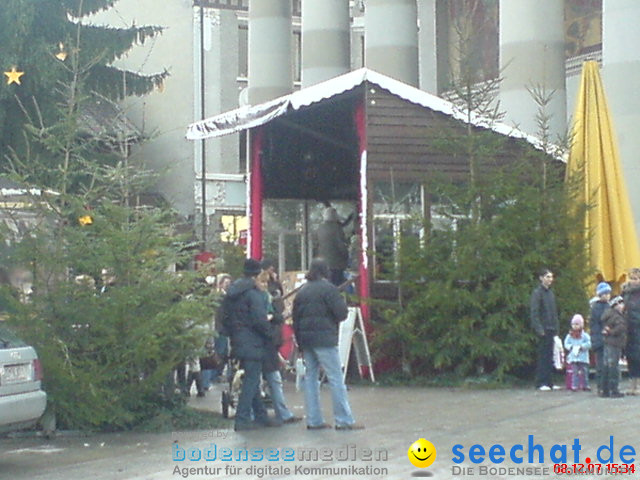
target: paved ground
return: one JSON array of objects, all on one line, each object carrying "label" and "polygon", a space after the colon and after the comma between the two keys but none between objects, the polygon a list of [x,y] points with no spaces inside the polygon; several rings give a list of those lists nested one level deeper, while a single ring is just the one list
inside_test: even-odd
[{"label": "paved ground", "polygon": [[[640,397],[627,397],[620,399],[599,399],[593,393],[539,392],[532,389],[498,390],[477,390],[375,387],[360,386],[350,389],[351,402],[358,421],[367,424],[367,430],[354,432],[308,431],[300,424],[248,433],[235,433],[232,429],[166,434],[118,434],[83,437],[65,437],[48,440],[33,438],[0,439],[0,479],[88,479],[137,479],[154,480],[188,478],[199,479],[230,478],[299,479],[339,478],[344,479],[408,479],[419,474],[439,479],[462,478],[555,478],[549,453],[555,443],[567,445],[568,463],[573,465],[572,446],[577,437],[581,446],[580,459],[583,463],[588,455],[596,463],[596,450],[613,436],[615,463],[620,463],[618,455],[621,447],[628,444],[640,452],[637,413],[640,409]],[[437,457],[433,465],[421,471],[409,463],[407,449],[417,438],[424,438],[436,445]],[[488,458],[476,465],[469,461],[469,448],[476,443],[482,445],[487,452],[493,444],[501,444],[506,451],[507,462],[493,465]],[[174,441],[180,449],[216,449],[217,460],[209,462],[173,461]],[[234,456],[246,449],[263,449],[263,455],[277,455],[279,461],[221,461],[222,448],[231,448]],[[520,467],[537,468],[524,475],[499,470],[481,471],[479,467],[504,468],[517,466],[508,459],[509,451],[514,444],[523,444],[525,464]],[[219,386],[204,399],[191,399],[194,407],[219,411]],[[544,451],[544,464],[527,464],[529,434]],[[452,448],[457,444],[461,445],[466,460],[459,467],[474,467],[473,472],[454,469]],[[287,392],[291,408],[303,415],[302,396],[288,384]],[[323,392],[327,419],[331,421],[329,392]],[[300,460],[299,454],[314,455],[314,447],[320,457],[317,461]],[[331,468],[364,468],[362,475],[353,470],[334,472]],[[295,451],[295,461],[282,461],[291,451]],[[599,475],[581,475],[580,478],[600,478],[606,476],[604,471]],[[640,459],[638,474],[621,475],[626,478],[640,478]],[[368,448],[372,453],[372,459],[367,462]],[[574,478],[578,475],[563,475],[564,478]],[[190,467],[202,470],[183,471]],[[493,454],[501,453],[496,446]]]}]

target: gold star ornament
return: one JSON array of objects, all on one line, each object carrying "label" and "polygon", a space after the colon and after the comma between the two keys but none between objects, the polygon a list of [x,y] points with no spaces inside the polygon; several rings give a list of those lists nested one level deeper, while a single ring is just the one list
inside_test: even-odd
[{"label": "gold star ornament", "polygon": [[78,218],[78,223],[82,226],[92,225],[93,223],[93,218],[89,215],[83,215]]},{"label": "gold star ornament", "polygon": [[55,54],[55,57],[61,61],[63,61],[64,62],[68,55],[66,51],[65,50],[64,45],[61,41],[58,46],[59,46],[59,52]]},{"label": "gold star ornament", "polygon": [[7,78],[7,85],[14,83],[21,85],[20,77],[24,75],[24,72],[21,72],[17,71],[15,66],[9,71],[5,71],[4,74]]}]

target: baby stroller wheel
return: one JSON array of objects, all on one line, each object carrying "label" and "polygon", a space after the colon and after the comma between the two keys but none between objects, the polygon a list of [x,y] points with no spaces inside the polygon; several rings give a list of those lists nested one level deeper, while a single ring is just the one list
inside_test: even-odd
[{"label": "baby stroller wheel", "polygon": [[231,400],[227,391],[223,391],[222,394],[221,402],[222,406],[222,414],[224,418],[229,418],[229,409],[231,402]]}]

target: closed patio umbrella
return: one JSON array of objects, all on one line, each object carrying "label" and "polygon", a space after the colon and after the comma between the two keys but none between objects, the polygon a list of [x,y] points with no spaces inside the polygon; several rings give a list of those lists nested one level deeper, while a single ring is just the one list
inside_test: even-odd
[{"label": "closed patio umbrella", "polygon": [[590,265],[597,272],[593,282],[601,280],[615,283],[619,285],[625,280],[627,270],[633,267],[640,267],[640,251],[629,200],[621,167],[617,145],[610,113],[607,104],[597,62],[589,61],[584,63],[580,87],[574,117],[571,148],[567,168],[567,178],[578,178],[581,183],[576,200],[579,204],[588,205],[584,220],[584,232]]}]

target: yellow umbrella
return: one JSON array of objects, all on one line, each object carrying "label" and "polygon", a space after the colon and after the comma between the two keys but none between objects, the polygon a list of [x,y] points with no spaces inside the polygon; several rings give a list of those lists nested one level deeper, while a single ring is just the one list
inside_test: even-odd
[{"label": "yellow umbrella", "polygon": [[621,168],[615,135],[600,76],[597,62],[589,61],[584,63],[578,98],[574,118],[571,148],[567,168],[567,178],[576,177],[583,183],[577,196],[578,203],[590,205],[585,214],[584,230],[591,266],[597,273],[598,279],[620,284],[625,281],[627,270],[633,267],[640,267],[640,251],[629,200]]}]

